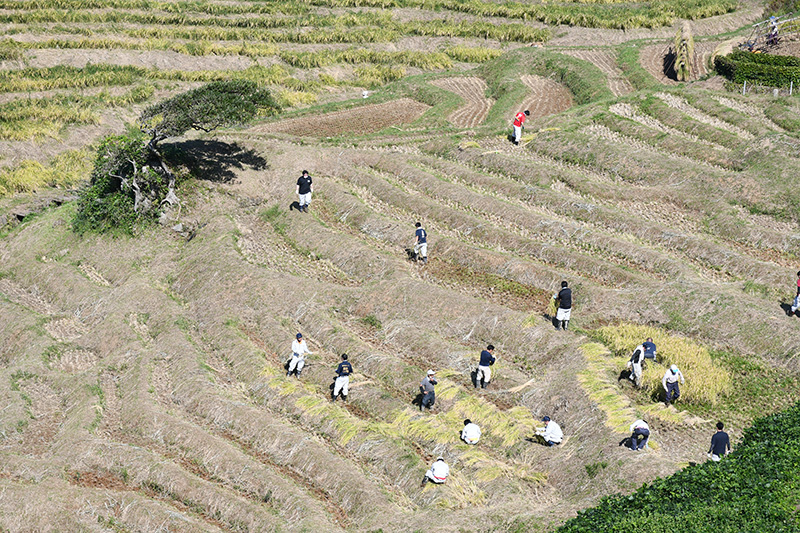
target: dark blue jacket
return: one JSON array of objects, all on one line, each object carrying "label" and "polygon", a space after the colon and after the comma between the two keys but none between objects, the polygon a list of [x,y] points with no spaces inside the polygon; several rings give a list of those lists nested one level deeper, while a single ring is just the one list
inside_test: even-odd
[{"label": "dark blue jacket", "polygon": [[349,361],[342,361],[337,368],[336,373],[339,377],[348,376],[353,372],[352,366]]},{"label": "dark blue jacket", "polygon": [[489,351],[483,350],[480,355],[480,359],[479,366],[489,366],[495,364],[495,359]]}]

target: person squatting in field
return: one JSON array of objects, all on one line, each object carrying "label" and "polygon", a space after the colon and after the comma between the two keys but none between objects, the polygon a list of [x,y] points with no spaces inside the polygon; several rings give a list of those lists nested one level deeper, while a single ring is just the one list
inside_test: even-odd
[{"label": "person squatting in field", "polygon": [[487,388],[491,379],[491,367],[496,361],[495,357],[493,356],[494,346],[490,344],[486,349],[481,352],[476,374],[476,379],[475,388],[480,384],[481,388]]},{"label": "person squatting in field", "polygon": [[413,250],[415,254],[415,259],[425,264],[427,263],[427,232],[421,227],[421,223],[417,222],[415,225],[416,229]]},{"label": "person squatting in field", "polygon": [[526,110],[516,114],[513,123],[513,141],[515,145],[519,145],[521,138],[521,133],[524,126],[524,122],[530,114],[530,110]]},{"label": "person squatting in field", "polygon": [[657,355],[657,349],[655,344],[652,338],[647,338],[645,342],[641,344],[644,349],[644,358],[653,360],[655,363]]},{"label": "person squatting in field", "polygon": [[352,365],[348,360],[348,355],[344,352],[341,357],[342,359],[336,370],[336,375],[332,397],[333,401],[336,401],[341,392],[344,401],[347,401],[347,398],[349,390],[349,378],[353,371]]},{"label": "person squatting in field", "polygon": [[572,300],[572,293],[567,281],[562,281],[560,291],[552,296],[558,303],[558,307],[556,317],[556,330],[560,329],[567,330],[571,314]]},{"label": "person squatting in field", "polygon": [[561,443],[563,439],[563,433],[561,427],[555,422],[551,420],[549,416],[545,416],[541,419],[546,423],[545,427],[537,430],[537,436],[541,437],[545,444],[552,447]]},{"label": "person squatting in field", "polygon": [[296,334],[296,339],[292,344],[292,355],[286,376],[289,377],[293,372],[296,373],[296,377],[299,378],[302,370],[305,364],[305,355],[307,354],[311,355],[311,353],[308,349],[307,345],[301,333]]},{"label": "person squatting in field", "polygon": [[684,384],[685,380],[683,375],[676,365],[673,364],[665,373],[662,379],[662,385],[666,393],[666,405],[675,402],[680,396],[680,389],[678,383],[680,380],[680,384]]},{"label": "person squatting in field", "polygon": [[431,468],[426,472],[422,482],[423,485],[429,481],[438,484],[442,484],[446,483],[447,478],[449,475],[449,467],[442,456],[439,456],[436,461],[432,464]]},{"label": "person squatting in field", "polygon": [[303,170],[301,176],[297,181],[296,192],[299,198],[299,210],[302,212],[307,212],[311,202],[313,187],[312,179],[307,170]]},{"label": "person squatting in field", "polygon": [[422,381],[420,385],[420,391],[423,395],[421,400],[420,409],[425,408],[431,410],[435,402],[435,394],[434,387],[437,383],[435,376],[436,372],[432,370],[428,370],[426,377]]},{"label": "person squatting in field", "polygon": [[461,438],[464,442],[468,444],[473,445],[477,444],[479,440],[481,435],[481,431],[479,426],[471,421],[469,418],[464,421],[464,427],[461,433]]}]

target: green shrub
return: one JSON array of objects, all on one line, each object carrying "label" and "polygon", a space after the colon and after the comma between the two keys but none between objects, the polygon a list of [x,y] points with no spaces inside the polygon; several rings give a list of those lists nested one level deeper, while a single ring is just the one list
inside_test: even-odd
[{"label": "green shrub", "polygon": [[726,56],[717,56],[714,61],[717,72],[732,81],[738,83],[742,83],[746,81],[755,82],[775,87],[783,87],[800,81],[800,58],[789,56],[777,56],[765,54],[759,54],[743,51],[736,51]]},{"label": "green shrub", "polygon": [[596,507],[582,511],[558,529],[557,533],[627,533],[631,531],[679,531],[683,533],[732,533],[751,532],[790,533],[800,532],[800,520],[796,511],[800,474],[800,402],[786,411],[757,420],[744,434],[742,442],[729,456],[719,463],[709,462],[689,467],[671,476],[643,486],[633,494],[607,497]]}]

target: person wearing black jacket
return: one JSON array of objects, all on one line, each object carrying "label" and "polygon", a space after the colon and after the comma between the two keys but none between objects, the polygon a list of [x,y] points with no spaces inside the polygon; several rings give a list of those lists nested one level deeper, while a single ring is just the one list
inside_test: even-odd
[{"label": "person wearing black jacket", "polygon": [[558,302],[558,308],[556,316],[556,330],[562,329],[567,330],[571,312],[572,302],[572,293],[567,281],[561,281],[561,290],[556,294],[552,298]]},{"label": "person wearing black jacket", "polygon": [[725,425],[721,422],[718,422],[716,426],[718,431],[712,436],[710,449],[709,449],[708,454],[712,461],[719,462],[731,449],[729,435],[723,431]]},{"label": "person wearing black jacket", "polygon": [[480,357],[479,364],[477,368],[475,387],[480,383],[481,388],[486,388],[491,380],[491,367],[495,362],[496,360],[493,355],[494,346],[490,344],[486,349],[481,352]]},{"label": "person wearing black jacket", "polygon": [[344,401],[347,401],[349,382],[349,378],[353,371],[352,365],[348,360],[348,356],[345,352],[342,356],[342,360],[339,364],[336,371],[337,378],[336,376],[333,392],[333,400],[335,402],[341,392]]}]

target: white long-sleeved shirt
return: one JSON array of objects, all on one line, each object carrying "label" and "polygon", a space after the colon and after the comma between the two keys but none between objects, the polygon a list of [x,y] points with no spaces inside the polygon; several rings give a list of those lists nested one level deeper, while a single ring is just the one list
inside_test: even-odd
[{"label": "white long-sleeved shirt", "polygon": [[662,379],[662,385],[665,390],[667,390],[667,383],[676,383],[679,379],[682,385],[685,381],[683,376],[680,370],[673,374],[671,370],[667,369]]},{"label": "white long-sleeved shirt", "polygon": [[563,433],[559,425],[555,422],[551,420],[546,425],[542,434],[542,437],[547,441],[551,441],[556,443],[560,443],[563,438]]},{"label": "white long-sleeved shirt", "polygon": [[434,481],[438,483],[444,483],[449,475],[449,466],[442,460],[438,460],[434,462],[431,468],[431,472],[434,478]]},{"label": "white long-sleeved shirt", "polygon": [[481,431],[479,426],[475,423],[472,423],[465,425],[462,431],[461,438],[467,442],[471,444],[477,443],[481,435]]},{"label": "white long-sleeved shirt", "polygon": [[304,354],[308,353],[308,354],[312,353],[308,350],[305,340],[295,340],[292,344],[292,352],[299,357],[302,358]]},{"label": "white long-sleeved shirt", "polygon": [[636,428],[647,429],[649,432],[649,427],[647,423],[641,419],[637,419],[630,427],[630,431],[633,432]]}]

